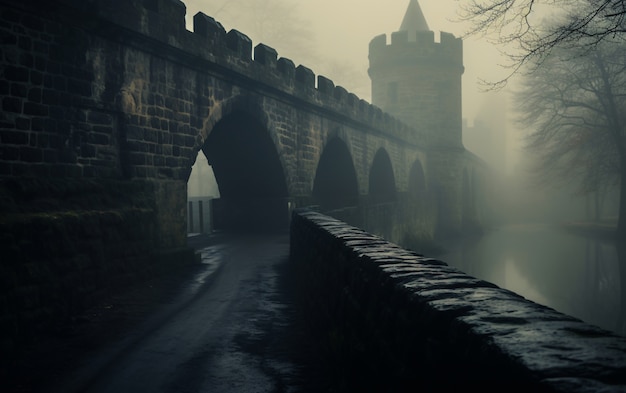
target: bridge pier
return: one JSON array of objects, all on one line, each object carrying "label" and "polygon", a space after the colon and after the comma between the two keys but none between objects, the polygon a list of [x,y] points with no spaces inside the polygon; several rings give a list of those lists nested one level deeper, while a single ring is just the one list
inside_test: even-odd
[{"label": "bridge pier", "polygon": [[48,179],[24,177],[0,179],[0,193],[2,200],[0,207],[0,245],[4,251],[0,263],[0,300],[5,306],[0,314],[0,321],[4,326],[0,344],[4,357],[0,363],[0,369],[34,340],[63,328],[74,317],[115,291],[137,282],[196,260],[193,250],[186,246],[185,215],[186,190],[184,182],[99,179]]},{"label": "bridge pier", "polygon": [[183,181],[169,180],[152,181],[154,190],[153,199],[153,203],[155,207],[159,248],[166,249],[180,248],[187,246],[187,183]]}]

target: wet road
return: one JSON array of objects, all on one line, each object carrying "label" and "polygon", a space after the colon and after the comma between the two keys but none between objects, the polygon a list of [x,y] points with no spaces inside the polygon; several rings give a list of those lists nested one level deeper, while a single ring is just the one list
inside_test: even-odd
[{"label": "wet road", "polygon": [[229,238],[211,246],[203,245],[201,241],[195,240],[195,245],[202,253],[202,268],[194,272],[171,298],[141,322],[89,358],[54,384],[48,386],[50,392],[113,392],[117,393],[130,392],[289,392],[316,391],[310,382],[314,378],[310,366],[311,357],[306,346],[310,345],[289,291],[286,275],[289,251],[288,235],[252,236]]}]

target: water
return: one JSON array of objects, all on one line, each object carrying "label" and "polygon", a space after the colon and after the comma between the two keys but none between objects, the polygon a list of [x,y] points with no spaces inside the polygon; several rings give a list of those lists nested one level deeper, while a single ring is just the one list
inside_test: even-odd
[{"label": "water", "polygon": [[626,273],[626,263],[621,272],[616,246],[612,243],[563,232],[546,225],[517,225],[500,228],[486,234],[477,241],[460,244],[439,257],[451,265],[475,277],[489,281],[499,286],[513,291],[535,302],[540,303],[599,327],[626,336]]}]

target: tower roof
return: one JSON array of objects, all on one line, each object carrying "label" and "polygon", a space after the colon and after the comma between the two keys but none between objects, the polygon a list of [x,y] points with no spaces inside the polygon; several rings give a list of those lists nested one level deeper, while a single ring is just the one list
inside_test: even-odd
[{"label": "tower roof", "polygon": [[422,11],[417,0],[410,0],[407,10],[404,17],[399,31],[408,31],[409,33],[413,33],[417,31],[428,31],[430,30],[427,23]]}]

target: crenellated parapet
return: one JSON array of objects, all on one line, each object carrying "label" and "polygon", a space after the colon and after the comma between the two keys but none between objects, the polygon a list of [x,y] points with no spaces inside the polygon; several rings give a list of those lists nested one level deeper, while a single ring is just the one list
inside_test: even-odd
[{"label": "crenellated parapet", "polygon": [[387,42],[388,37],[385,33],[377,36],[371,40],[369,46],[370,76],[389,67],[405,66],[409,67],[434,65],[439,67],[454,68],[463,71],[463,43],[461,38],[457,38],[452,33],[441,32],[439,43],[435,39],[435,33],[431,31],[421,31],[413,32],[414,36],[410,36],[411,32],[403,31],[391,32],[391,43]]},{"label": "crenellated parapet", "polygon": [[[56,0],[79,11],[92,13],[94,21],[102,28],[101,32],[116,34],[124,43],[138,45],[143,50],[149,50],[175,61],[179,61],[213,74],[223,74],[235,79],[248,88],[252,86],[266,93],[275,94],[299,101],[313,110],[331,112],[336,116],[360,123],[367,127],[382,130],[398,138],[410,141],[415,133],[403,123],[384,113],[381,109],[356,96],[322,75],[316,75],[314,71],[304,65],[297,65],[290,59],[280,57],[275,49],[261,42],[255,46],[249,37],[235,29],[228,31],[215,19],[201,12],[193,16],[193,31],[187,31],[185,23],[186,8],[183,2],[176,0],[132,0],[121,2],[113,0]],[[116,32],[115,26],[123,29]]]}]

